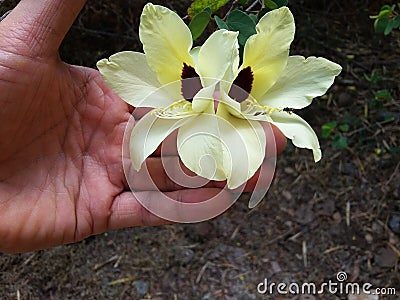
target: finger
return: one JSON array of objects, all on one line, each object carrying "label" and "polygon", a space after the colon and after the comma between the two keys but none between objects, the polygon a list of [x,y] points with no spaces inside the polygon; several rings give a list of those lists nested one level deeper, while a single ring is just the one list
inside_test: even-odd
[{"label": "finger", "polygon": [[0,23],[2,36],[0,39],[0,48],[22,55],[32,57],[50,57],[56,54],[61,43],[76,17],[86,1],[84,0],[71,0],[67,1],[61,0],[22,0],[6,19]]},{"label": "finger", "polygon": [[272,182],[274,177],[275,171],[275,164],[269,160],[265,160],[261,166],[253,176],[243,185],[234,190],[235,192],[239,191],[240,192],[251,192],[257,190],[261,190],[268,189]]},{"label": "finger", "polygon": [[170,134],[162,143],[156,150],[152,155],[158,157],[163,156],[161,157],[168,156],[174,156],[178,155],[177,144],[177,140],[178,130],[176,130]]},{"label": "finger", "polygon": [[[254,191],[268,189],[272,182],[274,177],[275,173],[274,163],[266,159],[261,166],[251,178],[245,183],[232,191],[237,193],[252,192]],[[208,186],[216,188],[227,188],[227,181],[211,181]]]},{"label": "finger", "polygon": [[264,129],[266,136],[266,152],[265,156],[268,158],[270,157],[274,157],[282,152],[286,146],[287,139],[286,138],[277,127],[272,124],[268,123],[263,123]]},{"label": "finger", "polygon": [[[125,192],[121,194],[115,199],[111,209],[108,225],[109,229],[116,229],[137,226],[152,226],[175,223],[176,222],[194,222],[201,221],[200,217],[215,216],[223,212],[233,203],[232,196],[229,192],[218,189],[199,189],[195,190],[182,190],[163,194],[155,191],[150,191],[137,193]],[[166,197],[173,200],[173,207],[167,205],[163,207],[169,201],[163,198]],[[157,207],[162,207],[155,212],[151,207],[152,202]],[[186,204],[194,204],[193,208],[182,206]],[[142,205],[143,203],[151,210],[147,209]],[[212,199],[213,203],[207,201]],[[168,219],[160,215],[165,215]]]},{"label": "finger", "polygon": [[[141,191],[146,191],[150,190],[166,192],[191,188],[227,188],[227,181],[210,181],[197,175],[185,167],[176,155],[171,157],[158,158],[154,157],[146,159],[146,167],[142,167],[138,173],[132,169],[127,170],[127,177],[129,181],[129,186],[132,190]],[[264,189],[269,187],[274,177],[274,163],[266,159],[261,166],[253,176],[244,184],[233,191],[238,192],[250,192],[256,190]]]},{"label": "finger", "polygon": [[133,117],[138,121],[139,120],[153,109],[151,108],[144,107],[141,107],[137,108],[133,108],[132,113]]},{"label": "finger", "polygon": [[[275,156],[279,154],[283,151],[286,146],[287,140],[286,138],[277,127],[271,124],[265,124],[264,129],[266,136],[266,157],[271,157]],[[177,129],[170,136],[169,135],[151,156],[170,156],[177,155],[178,151],[177,150]]]},{"label": "finger", "polygon": [[147,190],[167,192],[185,189],[208,188],[214,188],[212,187],[224,188],[226,183],[222,182],[211,181],[197,175],[184,166],[183,164],[177,156],[162,157],[164,158],[156,157],[151,157],[146,160],[146,164],[137,172],[132,169],[131,166],[125,169],[128,182],[131,189],[137,191],[149,191]]}]

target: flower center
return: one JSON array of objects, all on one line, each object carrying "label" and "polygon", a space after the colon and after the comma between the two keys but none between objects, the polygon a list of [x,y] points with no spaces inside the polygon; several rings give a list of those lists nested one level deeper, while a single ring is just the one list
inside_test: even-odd
[{"label": "flower center", "polygon": [[234,81],[230,91],[229,94],[230,97],[240,103],[241,103],[248,98],[248,97],[251,92],[254,79],[254,76],[250,66],[248,66],[240,71],[238,75]]},{"label": "flower center", "polygon": [[194,68],[184,63],[181,78],[182,78],[181,85],[181,91],[182,95],[187,101],[192,102],[194,97],[202,88],[202,86],[199,75],[196,72]]}]

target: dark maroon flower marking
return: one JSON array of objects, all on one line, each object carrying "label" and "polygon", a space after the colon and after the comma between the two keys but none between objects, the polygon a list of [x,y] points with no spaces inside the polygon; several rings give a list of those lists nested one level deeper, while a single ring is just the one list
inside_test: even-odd
[{"label": "dark maroon flower marking", "polygon": [[192,102],[194,97],[202,88],[202,86],[199,75],[196,72],[194,68],[184,63],[181,78],[182,78],[181,91],[182,95],[187,101]]},{"label": "dark maroon flower marking", "polygon": [[229,94],[230,97],[240,103],[247,99],[249,95],[251,92],[254,79],[254,76],[250,66],[247,67],[240,71],[237,77],[234,81],[230,91]]}]

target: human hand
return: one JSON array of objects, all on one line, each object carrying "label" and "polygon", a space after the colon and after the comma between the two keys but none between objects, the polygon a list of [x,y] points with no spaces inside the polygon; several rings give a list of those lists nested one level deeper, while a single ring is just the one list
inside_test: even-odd
[{"label": "human hand", "polygon": [[[130,116],[131,108],[110,90],[96,70],[64,64],[58,57],[59,45],[85,2],[84,0],[22,0],[14,10],[0,24],[0,224],[0,252],[25,252],[78,241],[88,236],[109,230],[131,226],[168,224],[142,207],[136,196],[130,192],[123,170],[122,147],[125,128]],[[199,189],[185,189],[171,183],[160,170],[161,163],[157,153],[147,163],[150,172],[159,189],[170,197],[185,202],[200,202],[216,195],[223,201],[231,202],[231,193],[223,189],[224,183],[215,182]],[[160,192],[139,182],[138,190],[145,197],[154,197]],[[278,152],[282,150],[286,140],[278,131],[274,131],[275,137],[271,135],[270,140],[275,138]],[[246,190],[251,190],[254,178],[249,181]]]}]

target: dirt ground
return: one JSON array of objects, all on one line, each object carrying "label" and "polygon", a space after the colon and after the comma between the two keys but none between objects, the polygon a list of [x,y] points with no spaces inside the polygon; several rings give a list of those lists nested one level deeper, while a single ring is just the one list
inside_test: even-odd
[{"label": "dirt ground", "polygon": [[[349,299],[340,293],[308,296],[262,295],[257,292],[257,285],[266,278],[271,282],[297,283],[312,282],[317,284],[336,280],[337,272],[344,271],[348,276],[347,282],[370,283],[375,287],[397,288],[397,296],[388,296],[381,299],[400,299],[400,83],[400,31],[386,37],[374,33],[369,15],[375,14],[380,6],[379,1],[350,1],[339,6],[339,1],[289,1],[289,5],[295,16],[297,30],[291,54],[322,56],[343,65],[343,71],[327,95],[301,112],[321,138],[323,124],[333,121],[346,127],[340,135],[348,139],[348,146],[342,150],[332,146],[332,138],[320,139],[324,155],[322,161],[315,164],[309,151],[296,149],[290,145],[278,159],[276,178],[264,201],[252,211],[247,208],[248,195],[243,195],[237,203],[221,216],[203,223],[167,226],[154,228],[129,228],[91,237],[79,243],[36,252],[17,255],[0,254],[0,299],[252,299]],[[62,46],[61,56],[68,62],[92,67],[97,60],[124,49],[140,50],[137,33],[138,19],[144,1],[131,1],[89,0]],[[182,14],[190,1],[153,1],[165,4]],[[12,1],[0,1],[0,13],[13,5]]]}]

